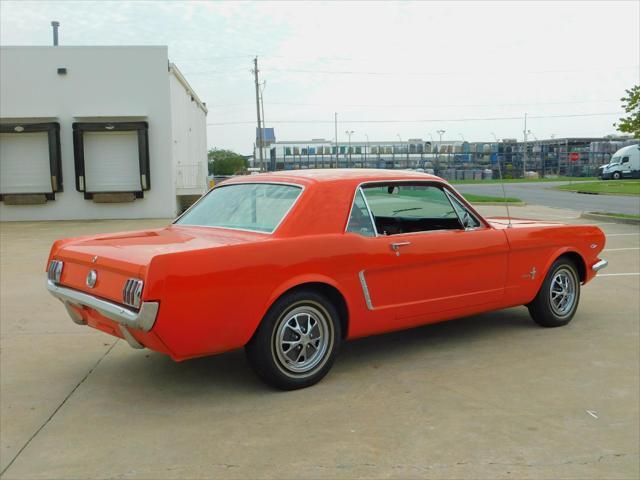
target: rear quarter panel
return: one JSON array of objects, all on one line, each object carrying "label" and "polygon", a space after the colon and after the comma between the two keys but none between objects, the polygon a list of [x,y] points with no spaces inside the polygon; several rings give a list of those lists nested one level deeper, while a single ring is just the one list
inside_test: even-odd
[{"label": "rear quarter panel", "polygon": [[357,275],[353,273],[355,257],[358,253],[354,242],[342,234],[329,234],[294,238],[270,238],[262,242],[158,256],[152,262],[148,272],[144,300],[160,300],[161,304],[157,321],[154,330],[168,347],[171,355],[176,360],[222,352],[244,346],[250,339],[270,305],[287,290],[303,283],[320,282],[334,286],[343,295],[351,318],[359,318],[367,311]]}]

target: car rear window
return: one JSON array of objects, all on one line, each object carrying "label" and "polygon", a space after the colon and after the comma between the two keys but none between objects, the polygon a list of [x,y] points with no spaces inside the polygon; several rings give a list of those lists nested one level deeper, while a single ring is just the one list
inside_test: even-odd
[{"label": "car rear window", "polygon": [[218,187],[212,190],[174,223],[181,225],[188,225],[227,228],[268,233],[272,233],[282,221],[301,193],[302,188],[297,186],[281,184],[255,183],[251,184],[237,184]]}]

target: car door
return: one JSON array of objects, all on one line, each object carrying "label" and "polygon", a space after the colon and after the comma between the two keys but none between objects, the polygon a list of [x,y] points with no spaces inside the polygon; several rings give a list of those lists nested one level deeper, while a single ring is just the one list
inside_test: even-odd
[{"label": "car door", "polygon": [[[390,182],[364,185],[360,188],[376,231],[366,239],[368,250],[376,253],[367,257],[367,264],[362,266],[360,279],[369,297],[369,308],[391,310],[397,319],[410,318],[465,308],[499,301],[503,297],[506,278],[508,246],[504,232],[493,229],[482,221],[452,192],[433,182]],[[466,228],[462,226],[461,217],[468,216]]]}]

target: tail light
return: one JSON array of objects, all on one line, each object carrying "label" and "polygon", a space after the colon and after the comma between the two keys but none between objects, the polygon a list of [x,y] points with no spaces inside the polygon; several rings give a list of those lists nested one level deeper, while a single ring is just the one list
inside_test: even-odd
[{"label": "tail light", "polygon": [[144,284],[142,280],[131,278],[127,280],[123,289],[123,303],[132,307],[136,308],[140,308],[141,300],[141,296]]},{"label": "tail light", "polygon": [[48,280],[56,284],[60,282],[62,272],[63,268],[63,262],[58,260],[52,260],[49,265],[47,273]]}]

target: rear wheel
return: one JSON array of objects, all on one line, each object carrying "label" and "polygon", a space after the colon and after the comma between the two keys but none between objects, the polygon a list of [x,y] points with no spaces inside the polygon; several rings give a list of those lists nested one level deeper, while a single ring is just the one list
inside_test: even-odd
[{"label": "rear wheel", "polygon": [[534,321],[543,327],[556,327],[568,324],[574,316],[579,302],[580,292],[580,279],[576,268],[573,262],[567,258],[561,257],[552,265],[536,297],[528,306],[529,312]]},{"label": "rear wheel", "polygon": [[316,383],[326,375],[332,365],[338,350],[341,338],[339,315],[334,305],[322,295],[312,290],[300,290],[285,295],[276,302],[265,316],[254,336],[245,348],[250,364],[259,377],[268,384],[284,390],[290,390],[307,387]]}]

